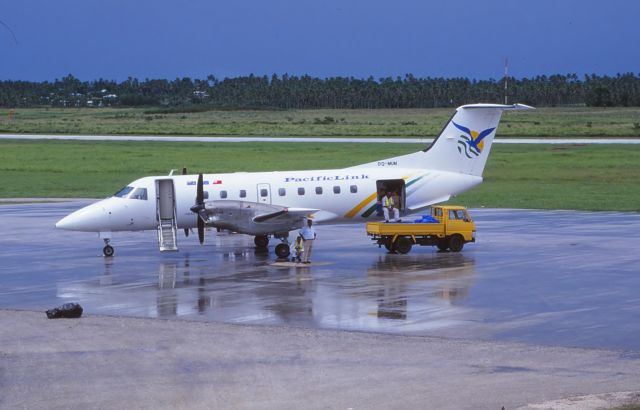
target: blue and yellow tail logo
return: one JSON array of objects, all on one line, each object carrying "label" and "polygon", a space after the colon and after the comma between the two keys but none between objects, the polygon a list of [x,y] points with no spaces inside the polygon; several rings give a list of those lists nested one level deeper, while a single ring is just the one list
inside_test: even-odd
[{"label": "blue and yellow tail logo", "polygon": [[466,134],[460,135],[460,139],[458,142],[458,151],[462,154],[464,149],[464,154],[469,158],[478,157],[484,148],[484,138],[491,134],[495,129],[495,127],[487,129],[481,132],[471,130],[454,122],[453,125]]}]

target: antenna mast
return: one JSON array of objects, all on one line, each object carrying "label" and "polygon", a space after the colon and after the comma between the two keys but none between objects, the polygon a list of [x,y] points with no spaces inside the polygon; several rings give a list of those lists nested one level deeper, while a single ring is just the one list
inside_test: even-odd
[{"label": "antenna mast", "polygon": [[508,87],[508,60],[509,59],[505,58],[504,63],[504,104],[508,106],[508,93],[507,95]]}]

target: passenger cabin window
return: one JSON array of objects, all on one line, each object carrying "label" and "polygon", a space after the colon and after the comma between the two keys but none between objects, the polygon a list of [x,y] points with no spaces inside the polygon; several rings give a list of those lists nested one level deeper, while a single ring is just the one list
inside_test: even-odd
[{"label": "passenger cabin window", "polygon": [[240,190],[239,197],[241,198],[245,198],[246,196],[246,190]]},{"label": "passenger cabin window", "polygon": [[222,199],[226,199],[227,197],[227,191],[225,190],[221,190],[220,193],[220,198]]},{"label": "passenger cabin window", "polygon": [[299,187],[298,190],[298,195],[304,195],[305,193],[305,189],[303,187]]},{"label": "passenger cabin window", "polygon": [[263,197],[267,197],[268,195],[268,190],[263,188],[264,189],[260,189],[260,196]]},{"label": "passenger cabin window", "polygon": [[340,186],[334,186],[333,189],[334,194],[339,194],[341,191]]},{"label": "passenger cabin window", "polygon": [[281,196],[285,196],[286,194],[286,189],[284,188],[279,188],[278,191],[278,195]]},{"label": "passenger cabin window", "polygon": [[116,193],[113,195],[116,197],[124,198],[125,197],[135,188],[131,186],[126,186]]},{"label": "passenger cabin window", "polygon": [[350,188],[350,192],[353,193],[357,193],[357,185],[351,185]]},{"label": "passenger cabin window", "polygon": [[319,195],[320,195],[324,192],[323,191],[322,187],[316,187],[315,189],[315,193]]},{"label": "passenger cabin window", "polygon": [[145,188],[135,188],[132,193],[129,197],[130,199],[147,200],[147,189]]}]

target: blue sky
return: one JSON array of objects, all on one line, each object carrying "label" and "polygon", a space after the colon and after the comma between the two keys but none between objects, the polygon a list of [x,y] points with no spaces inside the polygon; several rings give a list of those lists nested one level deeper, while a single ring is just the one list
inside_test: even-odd
[{"label": "blue sky", "polygon": [[4,3],[0,9],[0,20],[10,27],[17,39],[17,45],[8,29],[0,25],[0,80],[50,80],[71,74],[83,80],[102,78],[120,80],[128,77],[147,78],[205,77],[210,73],[219,78],[250,74],[307,74],[323,77],[332,76],[381,77],[411,74],[421,77],[465,77],[483,79],[502,77],[504,57],[509,58],[510,74],[518,78],[544,74],[568,73],[613,75],[620,72],[640,73],[640,2],[616,0],[601,1],[585,0],[492,1],[360,0],[315,0],[176,1],[162,0],[18,0]]}]

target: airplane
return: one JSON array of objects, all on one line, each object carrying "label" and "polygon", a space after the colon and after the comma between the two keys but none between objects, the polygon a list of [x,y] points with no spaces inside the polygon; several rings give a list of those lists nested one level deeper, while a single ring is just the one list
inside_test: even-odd
[{"label": "airplane", "polygon": [[277,257],[284,258],[290,255],[289,232],[301,228],[306,218],[322,223],[351,223],[378,218],[380,194],[389,191],[396,192],[403,213],[417,213],[433,204],[442,202],[481,183],[482,175],[501,116],[504,111],[534,109],[524,104],[471,104],[459,107],[430,146],[420,151],[341,169],[335,169],[187,175],[184,168],[182,175],[150,176],[133,181],[112,196],[73,212],[56,223],[56,228],[76,231],[97,232],[104,241],[103,255],[109,257],[115,254],[110,242],[113,232],[156,230],[160,251],[177,251],[177,231],[183,228],[187,237],[190,230],[196,227],[200,244],[204,243],[205,226],[254,236],[256,248],[267,248],[271,237],[281,241],[275,248]]}]

